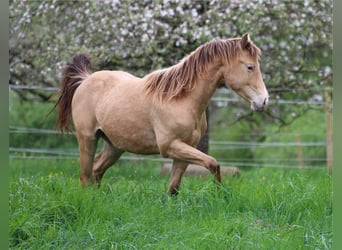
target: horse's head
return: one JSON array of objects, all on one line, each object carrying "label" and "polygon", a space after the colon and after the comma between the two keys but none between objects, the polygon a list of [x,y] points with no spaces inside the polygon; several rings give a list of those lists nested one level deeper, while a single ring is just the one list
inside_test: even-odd
[{"label": "horse's head", "polygon": [[239,95],[251,103],[252,110],[258,111],[263,110],[266,106],[268,102],[269,96],[263,80],[259,64],[260,51],[253,43],[247,33],[239,40],[238,51],[235,59],[229,62],[229,65],[225,65],[224,78],[226,85],[236,92]]}]

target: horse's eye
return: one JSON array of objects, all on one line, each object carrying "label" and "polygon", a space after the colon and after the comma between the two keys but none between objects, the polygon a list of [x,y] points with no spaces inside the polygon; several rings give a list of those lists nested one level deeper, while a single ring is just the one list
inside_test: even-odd
[{"label": "horse's eye", "polygon": [[254,71],[255,67],[256,66],[251,65],[247,65],[247,69],[249,73],[250,72]]}]

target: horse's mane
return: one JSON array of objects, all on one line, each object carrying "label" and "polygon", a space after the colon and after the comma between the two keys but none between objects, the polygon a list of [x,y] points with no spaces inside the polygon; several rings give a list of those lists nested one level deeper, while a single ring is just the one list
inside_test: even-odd
[{"label": "horse's mane", "polygon": [[[174,98],[182,96],[193,89],[198,76],[205,72],[210,64],[216,59],[220,58],[228,63],[235,59],[241,49],[241,38],[234,38],[232,39],[226,39],[214,40],[199,47],[187,56],[177,64],[171,67],[153,72],[147,76],[147,79],[145,87],[147,93],[152,94],[156,98],[162,101],[166,99],[170,100]],[[246,47],[252,56],[256,58],[261,54],[260,49],[250,42],[248,47]]]}]

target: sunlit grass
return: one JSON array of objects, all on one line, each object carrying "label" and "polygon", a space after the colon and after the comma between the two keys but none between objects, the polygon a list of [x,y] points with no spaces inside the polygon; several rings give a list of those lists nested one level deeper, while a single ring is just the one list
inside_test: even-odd
[{"label": "sunlit grass", "polygon": [[78,181],[78,162],[74,160],[29,160],[11,159],[10,196],[10,245],[12,249],[140,249],[144,248],[153,249],[330,249],[332,234],[331,187],[331,177],[323,170],[304,170],[260,169],[242,172],[240,179],[225,178],[222,185],[218,188],[211,177],[204,178],[184,177],[179,196],[173,199],[167,195],[168,177],[159,177],[160,163],[134,162],[120,162],[118,167],[109,169],[100,188],[91,187],[81,188]]}]

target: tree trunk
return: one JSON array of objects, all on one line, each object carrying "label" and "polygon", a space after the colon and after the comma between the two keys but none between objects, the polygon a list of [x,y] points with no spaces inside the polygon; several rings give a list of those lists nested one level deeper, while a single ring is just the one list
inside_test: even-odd
[{"label": "tree trunk", "polygon": [[207,154],[208,154],[209,148],[209,108],[207,108],[206,111],[207,130],[206,130],[204,135],[202,137],[197,147],[197,149],[198,149],[203,152]]}]

